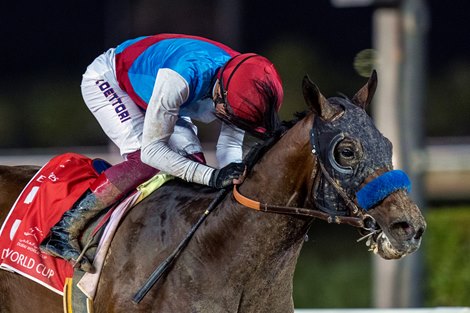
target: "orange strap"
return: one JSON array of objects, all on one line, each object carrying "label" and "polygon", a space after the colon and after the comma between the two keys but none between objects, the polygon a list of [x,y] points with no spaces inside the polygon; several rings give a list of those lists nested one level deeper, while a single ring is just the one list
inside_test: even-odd
[{"label": "orange strap", "polygon": [[235,184],[233,190],[233,195],[236,200],[241,204],[249,208],[254,209],[260,211],[260,202],[252,200],[242,195],[238,192],[237,187]]},{"label": "orange strap", "polygon": [[329,223],[334,223],[341,224],[343,223],[351,225],[355,227],[364,228],[364,217],[362,216],[353,217],[349,216],[337,216],[328,214],[324,212],[312,209],[293,207],[263,204],[248,198],[240,194],[236,186],[234,186],[233,191],[233,196],[237,202],[246,207],[259,211],[271,213],[283,214],[301,216],[305,216],[314,218],[318,218],[326,221]]}]

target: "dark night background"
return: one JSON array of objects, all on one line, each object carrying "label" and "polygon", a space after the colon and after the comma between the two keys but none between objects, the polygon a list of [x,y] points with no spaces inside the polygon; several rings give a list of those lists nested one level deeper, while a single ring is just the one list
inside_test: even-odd
[{"label": "dark night background", "polygon": [[[328,0],[304,1],[240,1],[238,18],[227,24],[217,8],[217,2],[208,0],[195,2],[182,0],[138,1],[83,0],[79,1],[19,1],[2,2],[0,30],[2,40],[0,82],[0,148],[99,145],[105,142],[105,138],[82,102],[79,86],[84,69],[99,54],[127,39],[137,36],[162,32],[180,32],[205,36],[222,41],[243,52],[251,51],[266,55],[276,63],[283,78],[286,90],[285,109],[289,112],[282,116],[290,119],[289,105],[302,105],[300,82],[306,72],[328,96],[340,91],[351,96],[366,80],[357,74],[352,66],[355,55],[363,49],[371,48],[373,7],[345,8],[334,8]],[[428,92],[425,112],[426,134],[430,136],[470,136],[470,127],[467,123],[470,97],[467,86],[470,81],[470,44],[466,33],[469,28],[468,3],[464,1],[449,3],[436,0],[428,1],[431,17],[428,41]]]},{"label": "dark night background", "polygon": [[[102,51],[134,36],[142,35],[129,29],[127,33],[113,34],[117,40],[106,45],[106,34],[111,31],[106,23],[113,6],[103,1],[78,0],[61,2],[47,0],[45,1],[19,1],[3,3],[0,22],[3,45],[1,56],[2,79],[40,73],[58,71],[76,72],[81,73],[88,63]],[[290,2],[250,0],[243,2],[241,18],[242,38],[238,50],[262,50],[266,44],[284,36],[301,37],[307,40],[306,44],[317,46],[330,57],[350,65],[352,59],[359,50],[370,47],[372,7],[335,9],[328,0],[304,1],[295,0]],[[466,33],[470,26],[468,15],[468,2],[462,0],[449,3],[436,0],[432,0],[427,3],[431,11],[432,19],[429,40],[429,62],[433,73],[437,72],[454,60],[461,60],[470,58],[470,42]],[[174,32],[185,28],[187,32],[191,32],[191,26],[181,26],[182,21],[175,21],[175,26],[168,25],[168,19],[161,28],[156,17],[154,25],[155,32]],[[207,26],[196,25],[193,33],[199,32],[205,28],[210,32],[210,17],[201,10],[201,21],[196,22]],[[177,17],[187,14],[191,15],[199,12],[185,12],[185,8],[175,8]],[[199,1],[209,9],[212,1]],[[155,10],[159,9],[155,3]],[[165,1],[160,1],[165,6]],[[150,29],[148,34],[153,34]]]}]

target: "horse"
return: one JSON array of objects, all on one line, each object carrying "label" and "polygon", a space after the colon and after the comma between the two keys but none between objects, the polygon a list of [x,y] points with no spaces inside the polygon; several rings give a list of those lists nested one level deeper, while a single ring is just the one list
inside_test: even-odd
[{"label": "horse", "polygon": [[[374,71],[367,83],[350,99],[344,96],[325,98],[315,84],[306,76],[302,82],[302,91],[310,110],[291,123],[285,123],[284,129],[268,143],[259,145],[256,153],[250,154],[253,164],[243,183],[227,193],[200,226],[186,246],[162,277],[137,305],[132,299],[158,265],[170,255],[218,194],[218,190],[176,179],[170,180],[127,213],[116,232],[107,255],[94,301],[94,313],[139,312],[246,312],[294,312],[293,277],[297,260],[307,233],[314,220],[320,219],[332,223],[347,223],[361,230],[368,239],[370,249],[386,259],[399,259],[418,249],[426,224],[420,210],[410,197],[406,188],[395,188],[373,201],[367,211],[358,205],[358,192],[392,170],[391,160],[392,150],[390,143],[375,127],[364,109],[371,101],[377,85],[377,77]],[[5,271],[0,271],[0,312],[59,312],[63,310],[61,297],[24,277]],[[7,212],[24,186],[38,169],[30,166],[0,166],[0,223],[5,219]]]}]

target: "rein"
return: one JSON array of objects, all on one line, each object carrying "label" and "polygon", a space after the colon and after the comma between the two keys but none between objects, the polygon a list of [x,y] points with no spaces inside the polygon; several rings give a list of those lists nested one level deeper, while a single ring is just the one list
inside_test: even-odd
[{"label": "rein", "polygon": [[236,201],[246,207],[252,209],[263,212],[289,215],[298,216],[302,216],[316,218],[326,221],[329,223],[343,224],[347,224],[355,227],[362,228],[365,226],[364,219],[359,217],[339,216],[335,216],[316,210],[304,208],[285,206],[271,205],[266,203],[262,203],[248,198],[241,194],[238,190],[236,186],[234,186],[233,195]]}]

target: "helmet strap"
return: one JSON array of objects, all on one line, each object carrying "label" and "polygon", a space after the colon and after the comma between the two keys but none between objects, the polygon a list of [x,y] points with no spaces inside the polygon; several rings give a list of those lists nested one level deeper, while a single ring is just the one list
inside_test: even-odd
[{"label": "helmet strap", "polygon": [[233,113],[229,104],[227,96],[228,92],[228,87],[232,78],[234,74],[240,66],[242,64],[249,59],[253,57],[258,56],[257,54],[252,54],[248,56],[247,56],[237,64],[230,74],[229,78],[228,76],[226,87],[224,87],[224,84],[223,73],[229,64],[238,57],[241,55],[238,55],[230,59],[222,68],[220,72],[219,85],[221,94],[224,102],[224,106],[227,112]]}]

